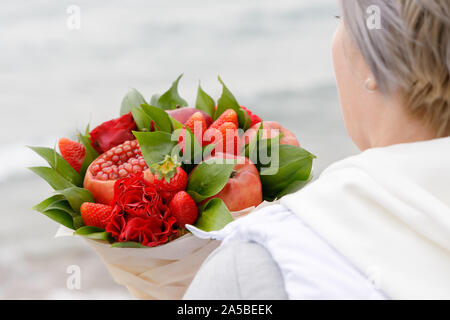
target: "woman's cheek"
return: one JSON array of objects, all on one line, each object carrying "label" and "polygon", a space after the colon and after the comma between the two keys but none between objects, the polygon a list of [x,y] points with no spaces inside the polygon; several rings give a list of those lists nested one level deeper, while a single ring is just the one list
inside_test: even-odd
[{"label": "woman's cheek", "polygon": [[351,114],[348,109],[349,105],[348,92],[347,88],[350,82],[346,75],[347,69],[344,51],[342,23],[341,23],[337,29],[334,35],[332,43],[332,56],[335,75],[336,80],[343,114],[347,128],[350,134],[351,132],[351,122]]},{"label": "woman's cheek", "polygon": [[351,59],[358,59],[354,51],[346,35],[343,23],[341,22],[334,35],[332,45],[332,55],[335,74],[344,121],[349,135],[357,146],[361,149],[365,146],[363,130],[360,124],[364,123],[364,116],[359,110],[361,103],[361,89],[357,81],[358,77],[358,70],[356,61]]}]

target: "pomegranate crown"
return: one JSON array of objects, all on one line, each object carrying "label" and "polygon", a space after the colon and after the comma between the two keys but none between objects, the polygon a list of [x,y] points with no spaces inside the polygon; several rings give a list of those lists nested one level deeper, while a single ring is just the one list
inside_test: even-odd
[{"label": "pomegranate crown", "polygon": [[158,179],[161,180],[164,178],[168,183],[174,177],[177,172],[177,168],[181,166],[181,162],[178,160],[177,156],[174,156],[166,155],[163,161],[156,163],[151,166],[151,168],[154,174],[157,175]]}]

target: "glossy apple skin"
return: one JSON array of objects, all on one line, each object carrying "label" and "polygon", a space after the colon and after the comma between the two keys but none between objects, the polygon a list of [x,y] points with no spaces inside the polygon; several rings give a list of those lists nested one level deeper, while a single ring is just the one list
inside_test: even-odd
[{"label": "glossy apple skin", "polygon": [[[281,126],[278,122],[270,121],[263,121],[263,129],[268,130],[263,132],[263,139],[268,139],[272,138],[271,129],[275,129],[282,133],[282,137],[280,140],[280,144],[285,145],[300,146],[300,145],[295,135],[289,130]],[[251,142],[256,136],[257,131],[260,126],[260,122],[246,131],[241,138],[241,142],[245,145]]]},{"label": "glossy apple skin", "polygon": [[247,158],[240,156],[235,156],[228,154],[216,154],[213,158],[234,158],[238,160],[238,164],[233,168],[233,176],[228,181],[224,188],[216,195],[202,202],[202,204],[213,198],[218,198],[222,199],[230,211],[234,212],[243,210],[255,206],[255,207],[262,203],[263,199],[262,192],[262,186],[258,171],[255,165]]},{"label": "glossy apple skin", "polygon": [[183,124],[185,124],[192,115],[197,112],[201,112],[204,115],[206,122],[208,128],[212,123],[212,118],[205,112],[195,108],[189,107],[183,107],[185,108],[181,108],[172,110],[166,110],[167,113],[172,117],[179,122]]},{"label": "glossy apple skin", "polygon": [[[116,180],[101,181],[94,178],[89,167],[86,173],[84,183],[84,188],[90,191],[92,194],[96,203],[102,203],[100,204],[110,205],[114,197],[114,187]],[[148,169],[144,171],[144,179],[149,182],[153,182],[154,178],[152,172]]]}]

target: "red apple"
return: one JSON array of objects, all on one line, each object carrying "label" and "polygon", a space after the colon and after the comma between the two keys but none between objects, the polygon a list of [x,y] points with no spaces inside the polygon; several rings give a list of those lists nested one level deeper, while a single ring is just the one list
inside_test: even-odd
[{"label": "red apple", "polygon": [[238,164],[234,168],[231,176],[224,188],[216,195],[202,202],[203,203],[213,198],[221,198],[230,211],[240,211],[253,206],[257,206],[263,201],[262,192],[262,186],[258,171],[255,165],[247,158],[240,156],[235,156],[228,154],[225,155],[218,152],[213,158],[226,159],[237,159]]}]

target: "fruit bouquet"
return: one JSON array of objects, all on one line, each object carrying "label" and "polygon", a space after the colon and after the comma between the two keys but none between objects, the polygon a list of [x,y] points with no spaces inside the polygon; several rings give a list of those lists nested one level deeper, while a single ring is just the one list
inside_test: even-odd
[{"label": "fruit bouquet", "polygon": [[239,216],[246,215],[265,201],[270,202],[298,190],[310,180],[314,156],[300,147],[295,135],[276,122],[264,121],[240,104],[219,77],[223,90],[217,103],[199,86],[194,109],[177,92],[181,75],[164,94],[152,96],[149,102],[135,89],[130,90],[122,101],[119,118],[102,123],[93,130],[87,129],[77,134],[77,141],[61,138],[58,142],[59,154],[55,148],[30,147],[40,156],[46,160],[49,166],[29,168],[45,180],[55,190],[55,194],[33,208],[62,225],[58,233],[82,236],[101,257],[116,282],[126,286],[135,297],[153,299],[180,299],[203,261],[218,245],[217,241],[198,239],[185,229],[188,224],[205,231],[219,230]]}]

